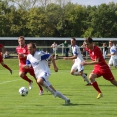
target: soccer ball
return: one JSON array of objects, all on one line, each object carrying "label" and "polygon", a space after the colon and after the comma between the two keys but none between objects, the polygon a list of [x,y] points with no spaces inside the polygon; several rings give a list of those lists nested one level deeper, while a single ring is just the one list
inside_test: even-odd
[{"label": "soccer ball", "polygon": [[19,94],[22,96],[26,96],[28,93],[28,89],[25,87],[21,87],[19,90]]}]

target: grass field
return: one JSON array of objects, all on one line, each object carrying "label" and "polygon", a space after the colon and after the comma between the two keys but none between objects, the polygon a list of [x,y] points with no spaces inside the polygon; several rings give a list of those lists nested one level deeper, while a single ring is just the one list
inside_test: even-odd
[{"label": "grass field", "polygon": [[[97,93],[93,88],[92,86],[85,86],[86,82],[83,81],[82,77],[78,76],[74,76],[70,75],[70,70],[72,63],[71,61],[57,60],[56,63],[57,63],[59,68],[59,73],[55,73],[52,69],[52,74],[50,78],[50,82],[52,83],[54,87],[65,95],[71,100],[71,104],[68,106],[65,105],[63,100],[59,98],[54,98],[50,93],[45,91],[43,96],[39,96],[39,91],[38,87],[35,82],[33,84],[33,89],[29,90],[29,94],[25,97],[21,97],[18,92],[19,88],[23,86],[27,87],[28,89],[28,83],[21,79],[18,75],[18,60],[16,59],[5,59],[5,63],[10,66],[13,70],[13,74],[11,75],[7,70],[0,66],[0,117],[117,117],[117,88],[107,81],[102,78],[97,79],[97,81],[103,93],[104,97],[100,99],[96,99]],[[92,66],[86,66],[85,68],[85,72],[90,73],[93,68]],[[112,67],[112,71],[116,79],[117,79],[117,70],[113,68]],[[34,81],[34,79],[30,76],[29,77]]]}]

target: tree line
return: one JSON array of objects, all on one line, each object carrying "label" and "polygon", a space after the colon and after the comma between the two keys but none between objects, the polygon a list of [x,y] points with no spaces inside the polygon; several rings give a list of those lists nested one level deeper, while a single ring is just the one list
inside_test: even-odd
[{"label": "tree line", "polygon": [[84,37],[82,38],[87,37],[89,36],[99,38],[113,38],[117,37],[117,3],[111,2],[107,4],[103,4],[96,6],[92,6],[88,5],[88,6],[78,4],[74,4],[72,3],[68,0],[59,0],[55,2],[51,2],[48,0],[24,0],[22,3],[22,0],[0,0],[0,30],[0,37],[17,37],[21,35],[25,36],[26,37]]}]

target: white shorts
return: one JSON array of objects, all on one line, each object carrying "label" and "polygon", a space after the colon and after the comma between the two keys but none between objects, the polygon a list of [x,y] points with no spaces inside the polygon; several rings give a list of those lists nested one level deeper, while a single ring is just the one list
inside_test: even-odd
[{"label": "white shorts", "polygon": [[49,81],[50,74],[45,72],[44,74],[43,72],[40,74],[36,74],[36,79],[41,78],[50,86],[51,84]]},{"label": "white shorts", "polygon": [[111,65],[115,66],[116,68],[117,66],[117,56],[111,56],[111,57],[108,64]]},{"label": "white shorts", "polygon": [[78,70],[79,73],[81,71],[84,70],[84,65],[83,67],[80,63],[82,62],[80,61],[75,61],[73,65],[72,66],[71,71],[74,70]]}]

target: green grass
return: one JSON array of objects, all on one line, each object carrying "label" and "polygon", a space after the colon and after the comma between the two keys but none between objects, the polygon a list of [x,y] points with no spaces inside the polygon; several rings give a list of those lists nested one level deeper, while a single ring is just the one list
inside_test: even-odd
[{"label": "green grass", "polygon": [[[33,89],[29,90],[29,94],[25,97],[21,97],[18,93],[19,88],[23,86],[27,87],[28,89],[28,83],[20,78],[18,75],[18,60],[16,59],[5,59],[5,63],[10,66],[13,70],[13,75],[10,75],[9,71],[0,66],[0,117],[117,117],[117,90],[115,86],[114,86],[109,82],[103,79],[102,77],[97,79],[97,81],[103,93],[104,97],[100,99],[96,99],[97,93],[93,88],[92,86],[85,86],[86,82],[83,81],[82,77],[78,76],[74,76],[70,75],[70,70],[72,63],[71,61],[57,60],[56,63],[57,63],[59,68],[59,72],[57,73],[56,73],[52,70],[52,74],[50,78],[50,82],[52,83],[54,87],[65,95],[71,100],[71,104],[68,106],[64,105],[64,100],[63,100],[59,98],[54,98],[50,93],[45,91],[43,96],[38,96],[39,90],[37,84],[34,82],[33,85]],[[90,73],[93,68],[93,66],[86,66],[85,68],[85,72]],[[116,79],[117,77],[117,70],[113,68],[112,67],[112,71],[115,77]],[[35,80],[30,76],[29,76],[33,81]],[[52,65],[51,68],[52,69]]]}]

